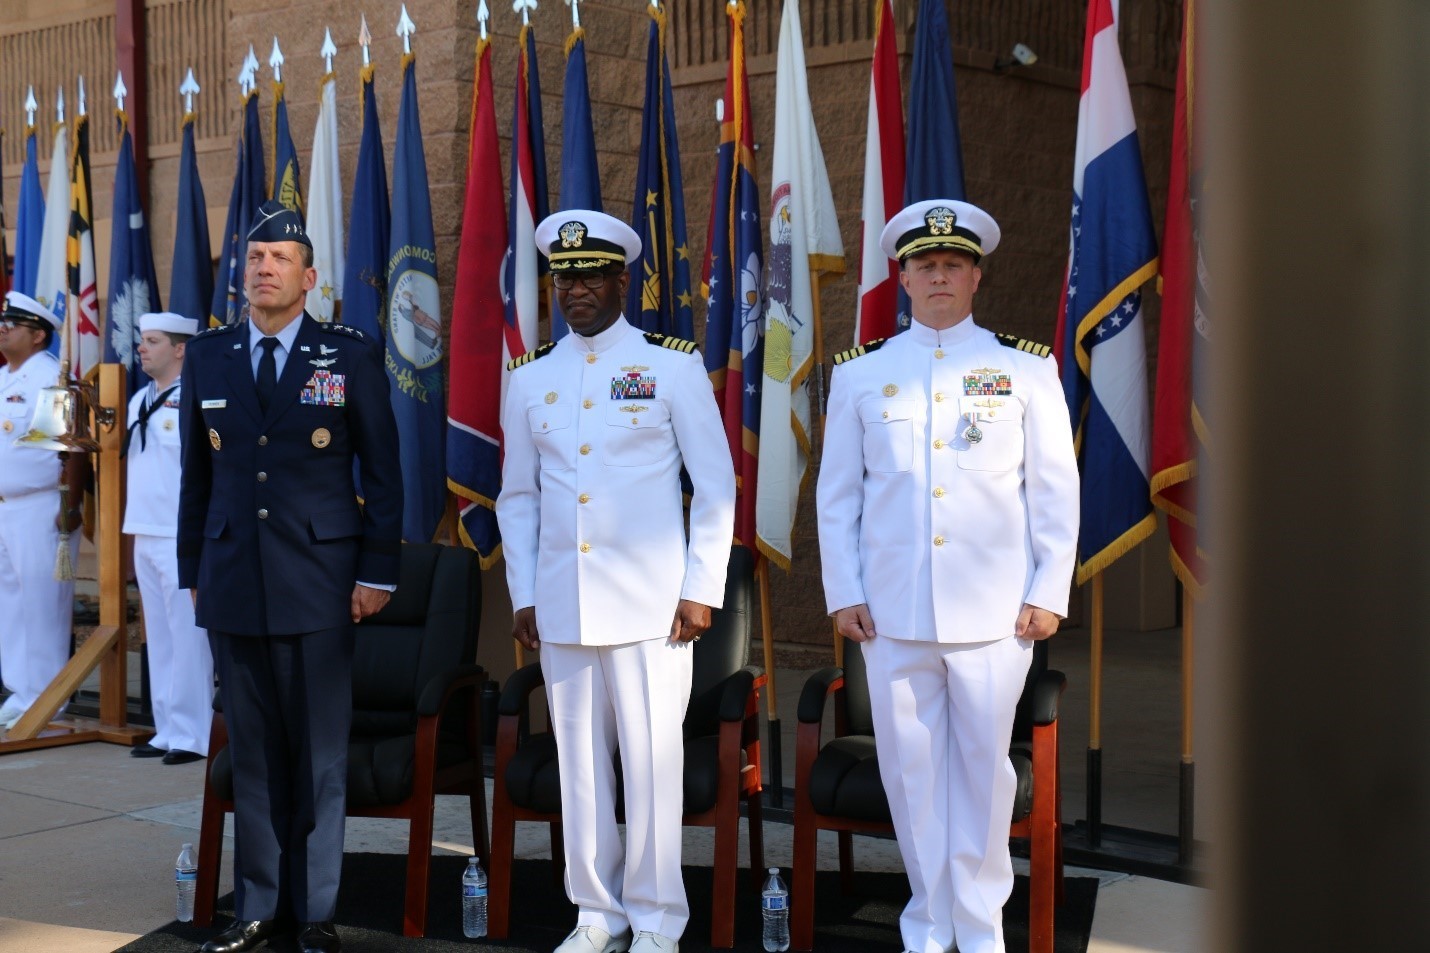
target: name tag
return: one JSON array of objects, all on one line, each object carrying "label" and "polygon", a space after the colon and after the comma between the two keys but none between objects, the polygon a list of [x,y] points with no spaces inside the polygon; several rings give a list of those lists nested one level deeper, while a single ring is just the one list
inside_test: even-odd
[{"label": "name tag", "polygon": [[215,399],[213,400],[203,400],[201,403],[201,409],[222,409],[226,408],[227,399]]}]

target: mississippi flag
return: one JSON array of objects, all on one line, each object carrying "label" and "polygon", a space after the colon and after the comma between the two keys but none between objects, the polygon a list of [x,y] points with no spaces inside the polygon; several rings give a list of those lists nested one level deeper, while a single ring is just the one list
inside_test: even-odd
[{"label": "mississippi flag", "polygon": [[1088,13],[1074,175],[1069,261],[1059,310],[1056,352],[1081,463],[1082,521],[1076,579],[1081,585],[1155,531],[1147,474],[1149,434],[1144,334],[1140,288],[1157,270],[1157,250],[1131,102],[1119,47],[1114,0],[1091,0]]},{"label": "mississippi flag", "polygon": [[764,359],[762,236],[759,211],[761,201],[755,175],[754,139],[744,52],[744,3],[727,7],[730,29],[730,49],[710,232],[704,271],[708,305],[704,359],[722,414],[736,472],[738,491],[734,532],[735,542],[755,550],[756,542],[756,509],[762,374]]},{"label": "mississippi flag", "polygon": [[519,37],[520,50],[517,67],[510,165],[510,194],[506,252],[501,285],[504,307],[504,360],[519,356],[537,346],[540,280],[544,260],[537,253],[534,235],[535,224],[548,215],[544,135],[534,33],[530,25],[523,25]]},{"label": "mississippi flag", "polygon": [[1162,307],[1152,448],[1152,491],[1154,504],[1167,514],[1173,570],[1190,593],[1200,595],[1207,579],[1204,553],[1199,549],[1197,533],[1197,461],[1209,446],[1210,436],[1203,402],[1198,399],[1196,370],[1208,345],[1209,323],[1200,230],[1195,214],[1201,171],[1193,141],[1194,99],[1194,4],[1188,0],[1176,89],[1175,120],[1162,263]]},{"label": "mississippi flag", "polygon": [[500,538],[493,507],[500,488],[500,411],[506,378],[505,313],[499,284],[507,243],[506,222],[490,213],[502,204],[503,189],[493,91],[490,42],[483,38],[476,44],[476,84],[474,89],[462,237],[459,244],[449,352],[450,370],[447,441],[447,486],[459,499],[459,533],[464,543],[477,551],[482,568],[489,568],[500,556]]},{"label": "mississippi flag", "polygon": [[899,287],[897,263],[885,257],[878,240],[889,218],[901,209],[905,183],[904,126],[892,0],[880,0],[871,71],[861,227],[861,261],[853,343],[860,344],[894,334]]}]

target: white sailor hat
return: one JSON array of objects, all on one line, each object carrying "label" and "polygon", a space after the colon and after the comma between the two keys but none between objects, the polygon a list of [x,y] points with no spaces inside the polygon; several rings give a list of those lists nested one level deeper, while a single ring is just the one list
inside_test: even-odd
[{"label": "white sailor hat", "polygon": [[613,265],[627,265],[639,258],[642,250],[640,238],[626,223],[609,215],[592,210],[572,209],[549,215],[536,227],[535,238],[538,249],[546,255],[552,272],[573,271],[598,271]]},{"label": "white sailor hat", "polygon": [[911,204],[890,219],[881,234],[880,245],[887,257],[902,261],[910,256],[941,249],[961,251],[971,255],[976,263],[984,256],[993,253],[1001,238],[1001,230],[992,217],[981,209],[966,202],[946,199],[932,199]]},{"label": "white sailor hat", "polygon": [[172,312],[151,312],[142,314],[139,319],[139,329],[141,333],[152,331],[158,331],[191,336],[197,334],[199,329],[199,323],[196,319],[188,318]]},{"label": "white sailor hat", "polygon": [[6,318],[41,324],[48,324],[52,330],[58,330],[62,323],[60,318],[34,298],[12,290],[6,294],[3,315]]}]

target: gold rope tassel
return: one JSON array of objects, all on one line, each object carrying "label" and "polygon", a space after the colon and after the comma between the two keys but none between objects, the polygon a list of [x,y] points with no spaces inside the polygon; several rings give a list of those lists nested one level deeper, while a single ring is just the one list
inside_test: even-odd
[{"label": "gold rope tassel", "polygon": [[74,567],[71,554],[70,533],[67,526],[69,512],[69,488],[67,483],[60,485],[60,523],[59,544],[55,563],[54,578],[59,581],[68,581],[74,579]]}]

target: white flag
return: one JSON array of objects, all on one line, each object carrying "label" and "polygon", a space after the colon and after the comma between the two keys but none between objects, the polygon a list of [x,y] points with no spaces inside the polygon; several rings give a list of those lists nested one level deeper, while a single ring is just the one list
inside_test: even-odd
[{"label": "white flag", "polygon": [[306,305],[308,312],[319,321],[332,322],[339,316],[344,268],[344,241],[341,184],[339,166],[335,79],[330,72],[323,80],[320,97],[320,107],[313,139],[306,228],[314,249],[314,266],[318,273],[315,287],[308,293]]},{"label": "white flag", "polygon": [[[47,187],[45,214],[42,229],[34,297],[64,321],[68,298],[67,247],[71,208],[68,127],[61,122],[56,127]],[[63,334],[55,334],[50,349],[58,355]]]},{"label": "white flag", "polygon": [[765,262],[767,322],[764,359],[756,511],[756,534],[761,552],[787,570],[792,558],[792,530],[811,445],[811,406],[807,382],[813,367],[817,273],[844,271],[843,248],[825,164],[814,123],[808,89],[798,2],[785,2],[778,49],[769,254]]}]

